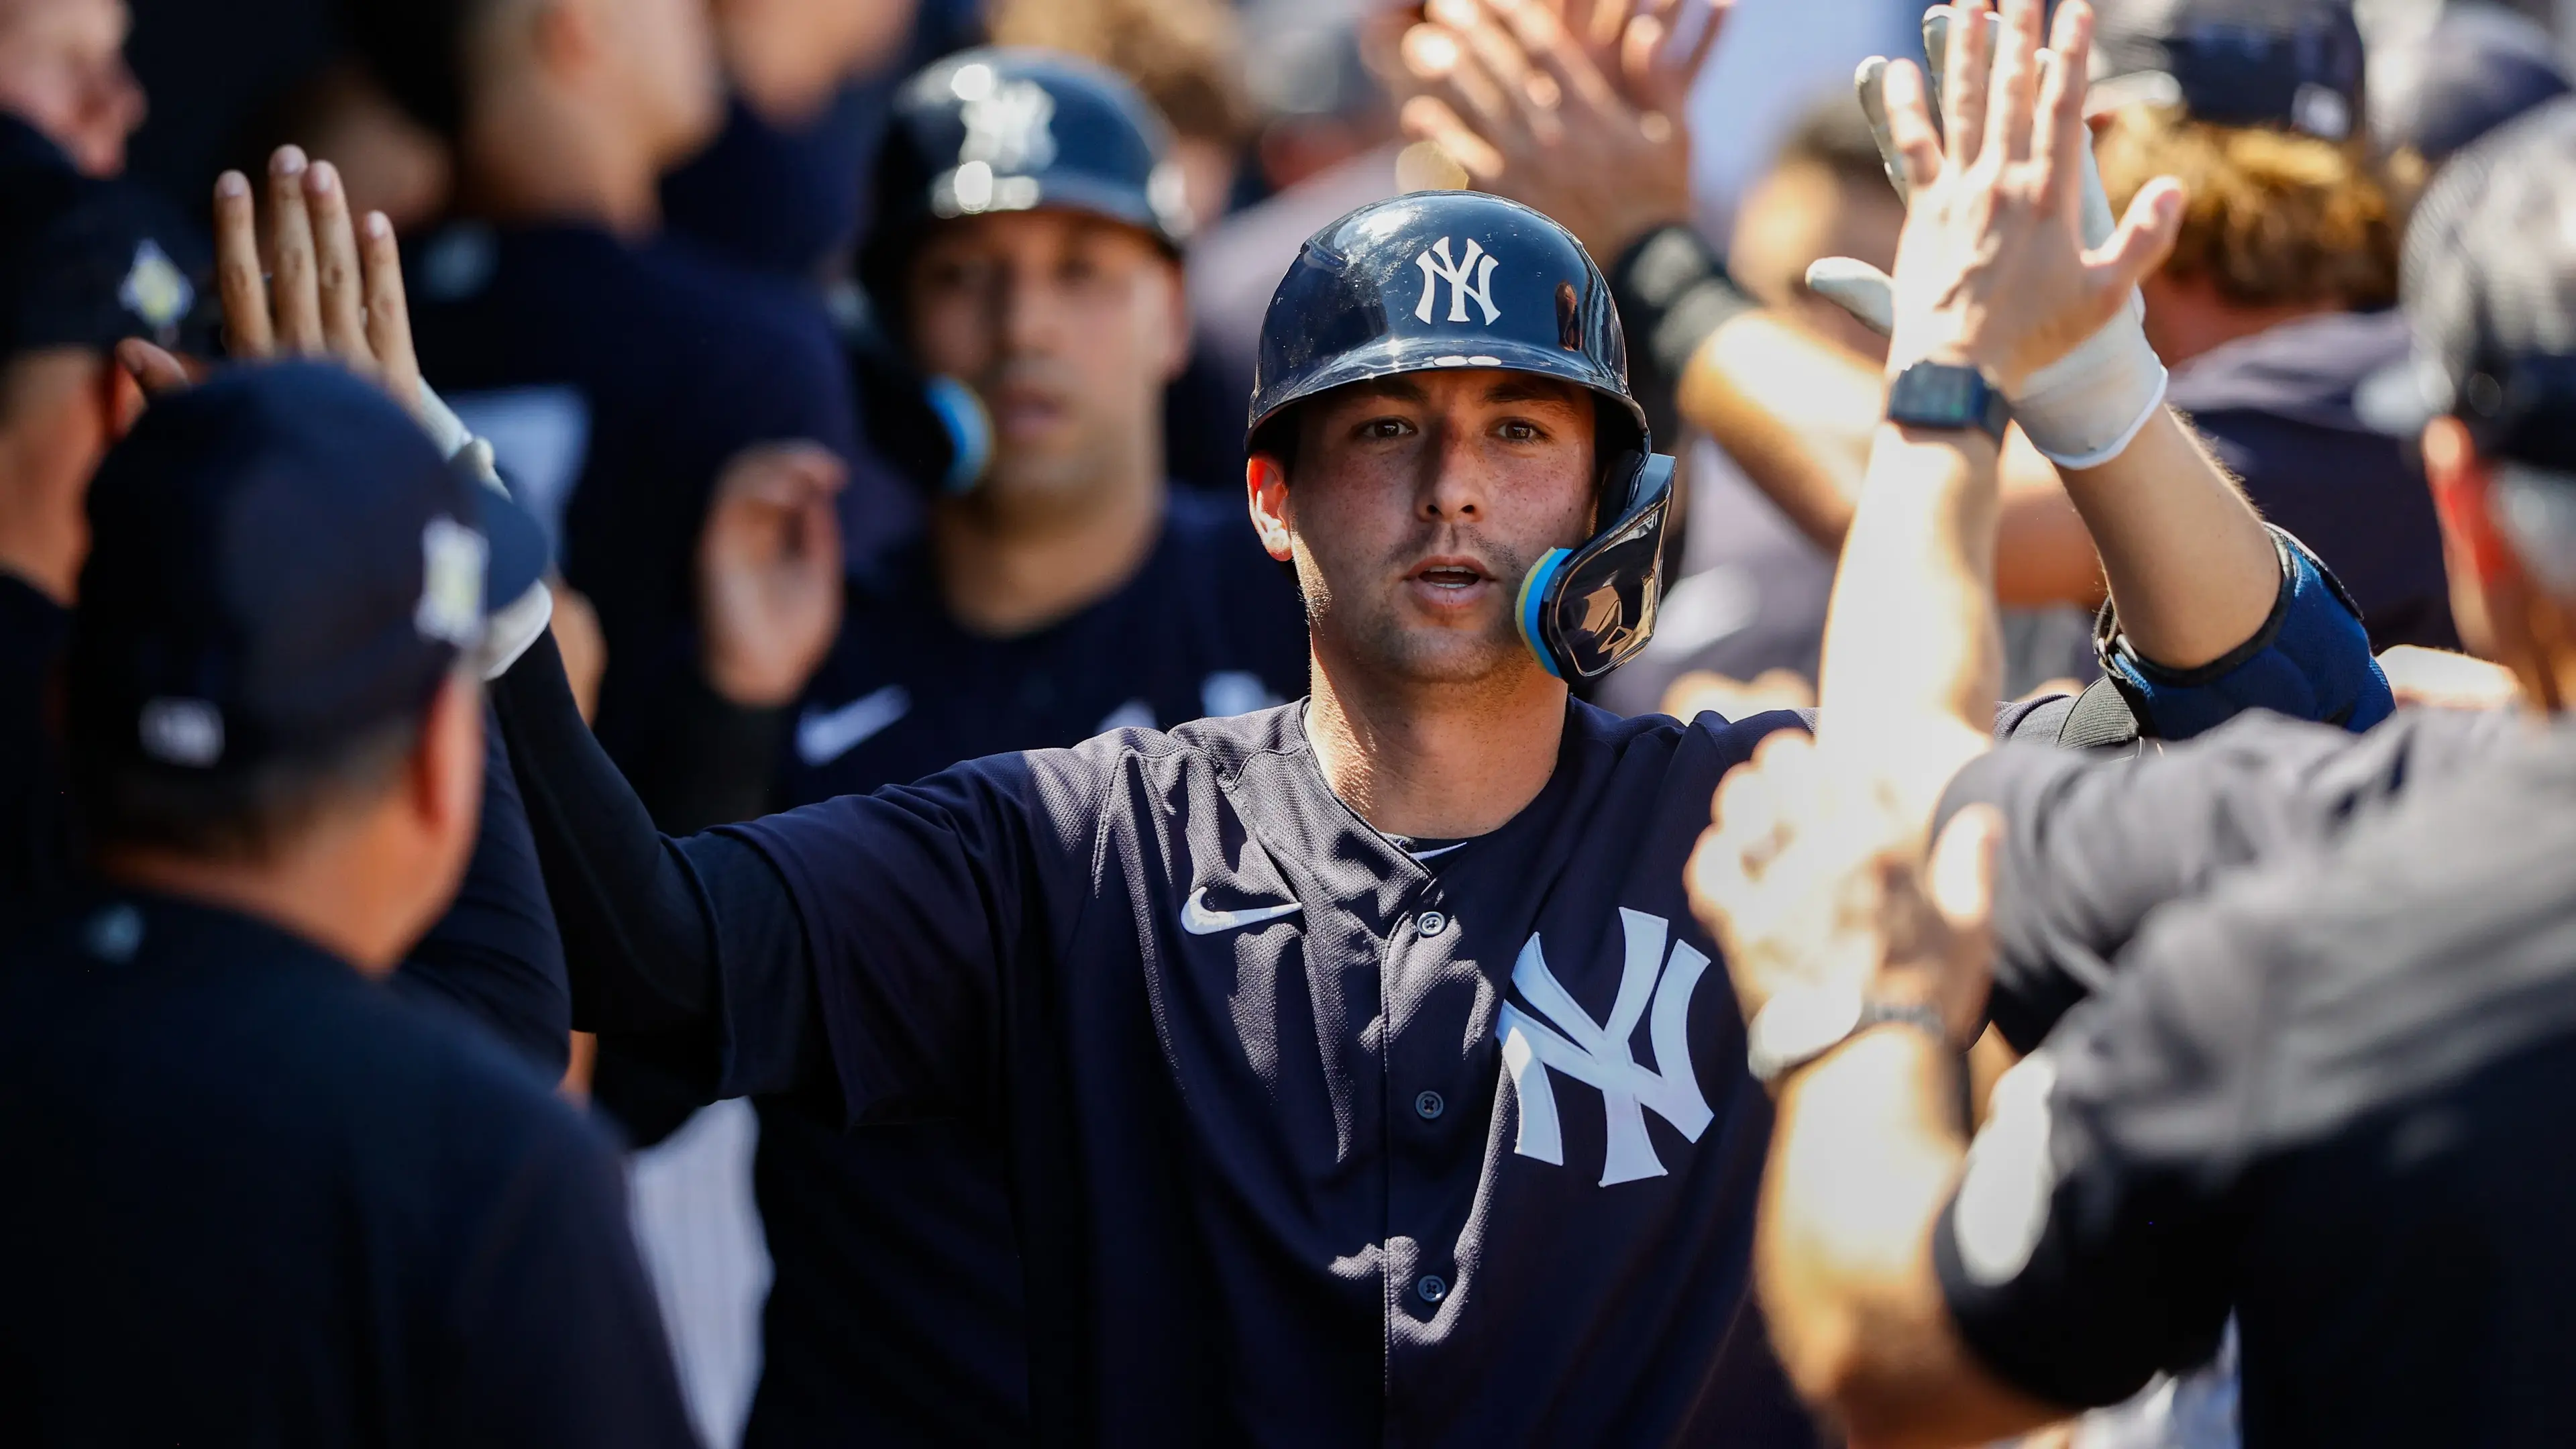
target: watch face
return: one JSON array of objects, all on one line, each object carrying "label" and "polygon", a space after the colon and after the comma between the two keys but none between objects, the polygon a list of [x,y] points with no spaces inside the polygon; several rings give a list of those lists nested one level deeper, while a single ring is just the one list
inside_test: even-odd
[{"label": "watch face", "polygon": [[1758,1012],[1748,1030],[1748,1065],[1757,1078],[1767,1082],[1789,1068],[1814,1057],[1850,1034],[1863,1013],[1863,995],[1857,987],[1809,986],[1777,994]]},{"label": "watch face", "polygon": [[1972,368],[1919,362],[1899,374],[1890,396],[1888,414],[1893,420],[1932,426],[1974,427],[1980,423],[1986,384]]}]

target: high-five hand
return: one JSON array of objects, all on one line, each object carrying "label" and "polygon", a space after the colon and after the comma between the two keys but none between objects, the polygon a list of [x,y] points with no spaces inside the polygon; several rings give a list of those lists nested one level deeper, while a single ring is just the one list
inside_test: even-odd
[{"label": "high-five hand", "polygon": [[[355,226],[337,170],[327,161],[309,163],[302,150],[288,145],[273,154],[266,178],[267,204],[263,210],[247,177],[229,170],[216,180],[214,203],[218,283],[229,355],[237,361],[295,357],[327,358],[375,380],[415,415],[422,411],[423,388],[410,332],[398,247],[388,218],[373,211]],[[131,341],[119,348],[119,356],[150,392],[186,384],[186,375],[177,359],[145,342]]]},{"label": "high-five hand", "polygon": [[1460,164],[1479,187],[1526,203],[1565,224],[1606,267],[1635,238],[1659,226],[1689,220],[1690,153],[1681,110],[1723,27],[1727,0],[1571,0],[1561,9],[1556,0],[1430,0],[1424,23],[1407,32],[1402,61],[1422,92],[1406,102],[1401,119],[1410,135],[1434,142]]},{"label": "high-five hand", "polygon": [[[2094,16],[2084,0],[2067,0],[2057,14],[2052,47],[2040,48],[2041,0],[2005,0],[1989,74],[1987,25],[1955,25],[1948,48],[1942,133],[1934,132],[1921,70],[1906,62],[1891,63],[1885,73],[1886,117],[1912,199],[1894,273],[1891,372],[1926,356],[1982,367],[2009,396],[2110,322],[2171,247],[2181,216],[2180,186],[2162,178],[2142,189],[2107,242],[2089,251],[2082,242],[2083,160],[2089,141],[2081,110]],[[1982,5],[1958,7],[1962,20],[1978,19]]]}]

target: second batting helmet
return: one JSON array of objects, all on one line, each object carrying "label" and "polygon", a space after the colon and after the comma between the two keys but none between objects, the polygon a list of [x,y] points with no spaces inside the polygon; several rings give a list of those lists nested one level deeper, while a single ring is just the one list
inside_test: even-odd
[{"label": "second batting helmet", "polygon": [[1625,341],[1606,280],[1578,241],[1554,221],[1525,206],[1480,192],[1417,192],[1362,207],[1310,236],[1274,294],[1261,334],[1247,434],[1248,449],[1263,453],[1264,435],[1298,404],[1338,387],[1400,374],[1458,368],[1494,368],[1557,378],[1598,397],[1600,471],[1596,534],[1577,548],[1550,550],[1524,581],[1517,612],[1521,633],[1545,668],[1570,682],[1605,676],[1645,646],[1654,628],[1673,460],[1653,454],[1645,413],[1628,388]]}]

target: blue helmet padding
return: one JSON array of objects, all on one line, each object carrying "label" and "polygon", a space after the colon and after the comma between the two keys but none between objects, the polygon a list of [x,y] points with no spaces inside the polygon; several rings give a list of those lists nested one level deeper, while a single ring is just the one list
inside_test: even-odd
[{"label": "blue helmet padding", "polygon": [[2102,650],[2105,667],[2118,677],[2154,736],[2180,740],[2210,729],[2248,709],[2261,709],[2363,732],[2390,715],[2395,705],[2388,683],[2372,654],[2359,612],[2334,576],[2295,537],[2275,527],[2273,531],[2283,573],[2280,595],[2266,624],[2246,643],[2208,666],[2188,671],[2167,670],[2137,656],[2122,638],[2112,637]]},{"label": "blue helmet padding", "polygon": [[970,491],[982,477],[992,458],[993,444],[989,415],[978,398],[966,384],[945,375],[928,378],[922,387],[925,401],[945,432],[950,446],[948,469],[939,482],[942,493],[954,495]]},{"label": "blue helmet padding", "polygon": [[1516,617],[1521,637],[1547,672],[1561,679],[1567,676],[1544,637],[1542,620],[1550,588],[1573,550],[1555,547],[1544,554],[1525,579],[1517,600]]}]

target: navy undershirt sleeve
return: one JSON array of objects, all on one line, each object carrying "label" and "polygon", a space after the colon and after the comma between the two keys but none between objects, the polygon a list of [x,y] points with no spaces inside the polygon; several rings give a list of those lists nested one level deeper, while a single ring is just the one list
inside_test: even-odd
[{"label": "navy undershirt sleeve", "polygon": [[495,687],[495,697],[563,937],[576,1028],[635,1038],[712,1097],[793,1090],[828,1068],[814,1011],[813,958],[785,884],[756,849],[726,836],[708,835],[673,841],[661,835],[578,716],[551,636],[541,637]]},{"label": "navy undershirt sleeve", "polygon": [[392,981],[402,994],[444,1000],[477,1020],[550,1077],[560,1077],[568,1064],[571,1003],[563,951],[539,869],[536,850],[496,717],[487,705],[483,799],[477,841],[458,894],[447,911],[411,951]]}]

